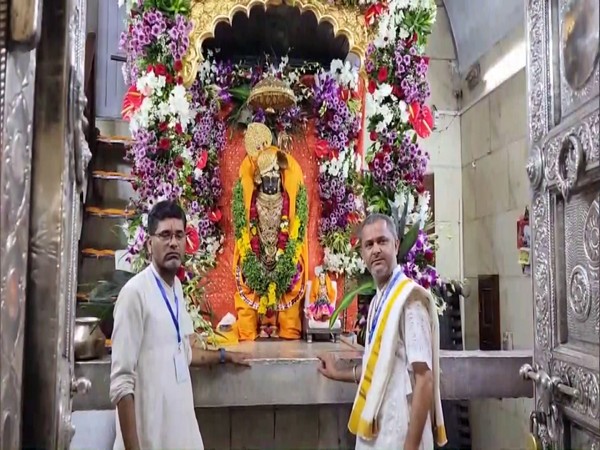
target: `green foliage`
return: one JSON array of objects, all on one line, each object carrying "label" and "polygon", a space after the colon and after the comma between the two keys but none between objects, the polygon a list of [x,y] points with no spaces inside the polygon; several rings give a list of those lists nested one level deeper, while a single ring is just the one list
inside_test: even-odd
[{"label": "green foliage", "polygon": [[369,279],[371,280],[366,281],[350,291],[346,293],[342,299],[339,303],[332,315],[329,322],[330,328],[334,325],[341,312],[349,307],[358,295],[370,294],[375,291],[375,283],[373,279]]},{"label": "green foliage", "polygon": [[156,9],[162,12],[173,16],[179,14],[189,16],[190,8],[190,0],[144,0],[142,5],[145,10]]}]

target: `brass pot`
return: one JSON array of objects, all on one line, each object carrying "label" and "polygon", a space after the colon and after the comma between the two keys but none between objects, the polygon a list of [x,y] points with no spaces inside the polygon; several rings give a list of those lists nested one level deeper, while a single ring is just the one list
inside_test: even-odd
[{"label": "brass pot", "polygon": [[100,328],[100,319],[95,317],[81,317],[75,319],[74,340],[74,348],[75,360],[79,361],[86,360],[91,360],[101,358],[105,353],[105,346],[106,338]]}]

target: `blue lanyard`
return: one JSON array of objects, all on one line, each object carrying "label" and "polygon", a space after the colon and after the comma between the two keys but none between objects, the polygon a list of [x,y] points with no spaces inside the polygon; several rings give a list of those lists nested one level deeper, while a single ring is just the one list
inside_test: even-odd
[{"label": "blue lanyard", "polygon": [[179,322],[178,298],[177,298],[174,287],[173,292],[175,300],[176,314],[174,313],[167,296],[163,286],[159,279],[154,275],[155,280],[162,295],[164,301],[168,309],[176,330],[177,334],[177,340],[178,344],[181,344],[181,340]]},{"label": "blue lanyard", "polygon": [[369,331],[368,339],[368,343],[371,344],[373,339],[375,330],[386,299],[390,292],[390,291],[395,284],[399,277],[403,273],[400,268],[392,277],[381,297],[376,309],[374,312],[374,316]]}]

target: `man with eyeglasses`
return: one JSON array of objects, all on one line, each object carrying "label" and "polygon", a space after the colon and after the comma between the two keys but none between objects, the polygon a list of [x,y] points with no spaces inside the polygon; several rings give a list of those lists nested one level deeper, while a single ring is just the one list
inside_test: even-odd
[{"label": "man with eyeglasses", "polygon": [[186,309],[181,283],[176,276],[184,258],[186,218],[184,212],[175,202],[164,201],[156,204],[148,215],[148,239],[147,248],[151,261],[149,266],[131,279],[121,290],[115,305],[112,341],[112,359],[110,393],[111,400],[117,409],[115,449],[203,449],[203,443],[195,415],[189,365],[234,364],[249,365],[244,354],[204,350],[193,347],[195,336],[192,321]]}]

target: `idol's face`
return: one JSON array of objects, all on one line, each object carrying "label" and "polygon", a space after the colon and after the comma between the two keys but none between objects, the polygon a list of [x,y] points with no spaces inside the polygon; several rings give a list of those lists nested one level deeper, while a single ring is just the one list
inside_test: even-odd
[{"label": "idol's face", "polygon": [[278,193],[280,190],[280,177],[278,173],[271,172],[262,177],[261,180],[262,191],[266,194],[271,195]]},{"label": "idol's face", "polygon": [[384,220],[380,220],[363,227],[361,234],[361,255],[368,269],[378,286],[386,283],[391,276],[397,264],[396,258],[398,250],[399,242],[388,228],[387,224]]}]

